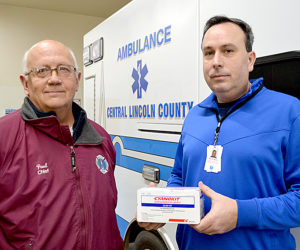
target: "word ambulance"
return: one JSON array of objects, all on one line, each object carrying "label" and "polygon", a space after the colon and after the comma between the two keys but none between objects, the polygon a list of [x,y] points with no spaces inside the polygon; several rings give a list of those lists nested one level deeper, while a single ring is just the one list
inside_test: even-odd
[{"label": "word ambulance", "polygon": [[118,49],[118,56],[117,60],[121,60],[125,58],[132,56],[130,55],[135,55],[141,53],[146,50],[151,50],[149,49],[154,48],[163,44],[171,41],[171,25],[165,27],[160,29],[156,32],[156,31],[149,35],[145,36],[144,40],[138,39],[125,45]]}]

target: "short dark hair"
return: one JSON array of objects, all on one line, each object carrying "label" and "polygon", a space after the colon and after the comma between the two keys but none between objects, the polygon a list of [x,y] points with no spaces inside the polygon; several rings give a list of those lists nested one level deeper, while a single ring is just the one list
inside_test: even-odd
[{"label": "short dark hair", "polygon": [[203,42],[203,39],[206,33],[211,27],[215,25],[229,22],[237,25],[242,29],[244,33],[246,38],[245,41],[245,45],[247,52],[251,52],[252,51],[252,47],[254,40],[254,36],[250,25],[244,21],[240,19],[235,18],[231,18],[224,16],[212,16],[206,23],[204,29],[202,40]]}]

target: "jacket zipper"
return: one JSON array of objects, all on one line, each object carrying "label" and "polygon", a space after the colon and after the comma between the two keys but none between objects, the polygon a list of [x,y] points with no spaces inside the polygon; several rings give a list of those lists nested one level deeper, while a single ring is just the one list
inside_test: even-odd
[{"label": "jacket zipper", "polygon": [[73,146],[69,147],[71,148],[71,157],[72,171],[74,172],[76,170],[75,157],[75,152]]},{"label": "jacket zipper", "polygon": [[81,230],[82,238],[82,249],[86,249],[86,225],[84,209],[83,202],[83,198],[81,189],[80,184],[80,176],[78,170],[76,169],[75,152],[73,146],[70,147],[71,151],[71,158],[72,172],[76,173],[75,174],[75,178],[76,182],[77,192],[79,196],[80,204],[80,211],[82,219],[82,225],[81,223],[82,232]]}]

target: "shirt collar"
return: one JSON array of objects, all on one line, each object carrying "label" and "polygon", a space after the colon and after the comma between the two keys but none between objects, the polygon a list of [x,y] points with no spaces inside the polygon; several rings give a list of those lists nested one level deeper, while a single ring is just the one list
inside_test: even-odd
[{"label": "shirt collar", "polygon": [[[234,106],[248,98],[263,84],[263,77],[260,78],[256,79],[251,79],[249,80],[251,84],[249,89],[247,93],[238,99],[235,104],[231,105]],[[199,106],[205,108],[209,108],[218,109],[217,97],[216,96],[213,92],[212,94],[199,104]]]},{"label": "shirt collar", "polygon": [[[84,122],[86,117],[86,113],[80,106],[73,102],[72,107],[72,111],[74,118],[74,123],[72,127],[73,131],[73,135],[72,136],[74,141],[76,141],[81,134]],[[26,98],[28,102],[38,118],[43,118],[51,116],[56,116],[56,114],[54,111],[44,112],[40,111],[30,100],[28,97]]]}]

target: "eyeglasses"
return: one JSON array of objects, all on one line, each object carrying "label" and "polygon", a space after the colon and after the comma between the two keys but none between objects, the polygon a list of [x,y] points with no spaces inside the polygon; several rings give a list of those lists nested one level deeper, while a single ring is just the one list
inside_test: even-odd
[{"label": "eyeglasses", "polygon": [[40,78],[43,78],[51,76],[52,72],[52,71],[56,71],[58,76],[61,77],[69,77],[72,73],[76,72],[76,68],[70,65],[60,65],[55,68],[52,68],[48,66],[39,66],[25,73],[26,77],[27,76],[31,73]]}]

